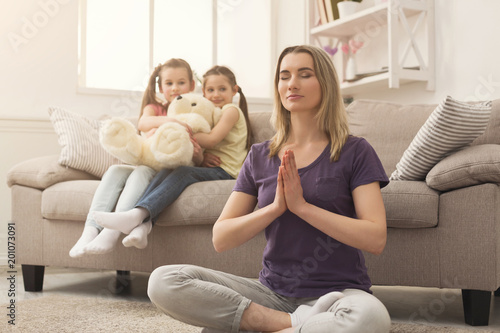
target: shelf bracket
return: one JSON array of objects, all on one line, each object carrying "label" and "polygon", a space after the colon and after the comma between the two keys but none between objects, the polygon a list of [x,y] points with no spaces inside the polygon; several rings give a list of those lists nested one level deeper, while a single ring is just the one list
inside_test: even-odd
[{"label": "shelf bracket", "polygon": [[408,43],[405,49],[400,65],[402,67],[404,66],[404,62],[406,59],[410,45],[415,53],[420,66],[421,70],[425,70],[427,67],[421,53],[418,45],[415,38],[416,31],[418,30],[418,27],[422,20],[426,16],[424,11],[420,14],[418,19],[415,25],[413,30],[411,30],[407,19],[401,7],[398,8],[400,20],[409,37]]}]

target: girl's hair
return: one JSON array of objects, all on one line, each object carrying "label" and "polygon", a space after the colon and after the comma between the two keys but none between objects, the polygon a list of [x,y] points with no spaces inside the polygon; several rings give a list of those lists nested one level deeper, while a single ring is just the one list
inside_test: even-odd
[{"label": "girl's hair", "polygon": [[316,119],[320,130],[324,132],[329,139],[331,147],[330,156],[330,161],[337,161],[341,151],[349,135],[349,129],[346,112],[341,93],[338,77],[332,61],[328,54],[318,47],[307,45],[299,45],[285,48],[282,52],[278,60],[274,81],[275,90],[273,115],[271,121],[276,131],[276,133],[271,140],[269,157],[277,155],[288,139],[291,124],[290,119],[290,113],[282,104],[278,89],[280,77],[280,67],[283,59],[287,54],[307,53],[313,58],[315,74],[319,82],[321,89],[321,101],[316,115]]},{"label": "girl's hair", "polygon": [[[237,85],[236,79],[234,74],[228,67],[222,66],[218,66],[216,65],[207,71],[203,76],[203,89],[205,88],[207,77],[213,75],[222,75],[226,77],[229,81],[232,88]],[[241,87],[238,86],[239,100],[239,107],[242,111],[245,118],[247,130],[247,142],[246,147],[248,151],[252,143],[253,137],[252,129],[251,129],[248,112],[248,108],[247,104],[246,99],[242,91]]]},{"label": "girl's hair", "polygon": [[187,71],[189,83],[193,82],[193,73],[191,68],[189,64],[185,60],[178,58],[172,58],[163,64],[159,64],[154,70],[149,79],[147,88],[143,96],[139,118],[142,116],[144,108],[149,104],[154,104],[158,105],[167,111],[169,105],[164,106],[161,100],[157,97],[156,92],[156,85],[161,86],[161,72],[168,68],[185,68]]}]

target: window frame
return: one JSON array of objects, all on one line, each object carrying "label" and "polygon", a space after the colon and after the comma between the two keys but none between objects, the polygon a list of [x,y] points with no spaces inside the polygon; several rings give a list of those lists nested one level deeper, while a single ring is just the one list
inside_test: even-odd
[{"label": "window frame", "polygon": [[[86,75],[87,63],[86,54],[87,50],[86,45],[87,36],[86,32],[87,12],[87,0],[79,0],[78,19],[78,72],[77,93],[84,94],[99,95],[118,96],[142,94],[144,91],[132,90],[124,90],[105,88],[95,88],[86,86]],[[269,1],[270,19],[270,47],[269,62],[274,63],[276,55],[276,48],[277,44],[276,35],[277,30],[276,23],[276,17],[278,10],[277,6],[274,1]],[[154,6],[155,0],[149,0],[149,71],[152,72],[155,66],[153,61],[154,49]],[[218,26],[217,15],[217,0],[212,0],[212,65],[217,64],[218,55],[217,24]],[[264,104],[272,102],[273,98],[273,91],[269,91],[269,97],[260,97],[246,96],[249,103]],[[271,70],[269,79],[273,80],[274,74]]]}]

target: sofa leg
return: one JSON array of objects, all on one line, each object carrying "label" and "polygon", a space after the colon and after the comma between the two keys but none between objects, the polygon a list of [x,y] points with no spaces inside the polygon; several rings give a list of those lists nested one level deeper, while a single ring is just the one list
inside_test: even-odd
[{"label": "sofa leg", "polygon": [[489,318],[491,298],[491,291],[472,290],[468,289],[462,289],[462,296],[464,311],[465,322],[472,326],[487,326],[489,322]]},{"label": "sofa leg", "polygon": [[22,271],[25,291],[34,292],[42,291],[43,286],[44,272],[45,266],[29,265],[22,265]]},{"label": "sofa leg", "polygon": [[131,286],[131,282],[130,271],[126,271],[118,270],[115,272],[117,273],[116,278],[115,291],[114,289],[115,294],[125,293],[130,291]]},{"label": "sofa leg", "polygon": [[494,293],[495,296],[500,297],[500,286]]}]

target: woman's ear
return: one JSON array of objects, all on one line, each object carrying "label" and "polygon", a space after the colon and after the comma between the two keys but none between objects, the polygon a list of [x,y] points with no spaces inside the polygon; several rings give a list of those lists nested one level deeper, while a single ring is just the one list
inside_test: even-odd
[{"label": "woman's ear", "polygon": [[236,83],[236,85],[234,85],[233,90],[233,96],[235,96],[239,89],[239,87]]}]

